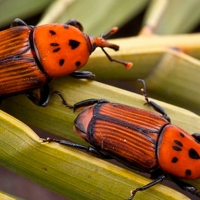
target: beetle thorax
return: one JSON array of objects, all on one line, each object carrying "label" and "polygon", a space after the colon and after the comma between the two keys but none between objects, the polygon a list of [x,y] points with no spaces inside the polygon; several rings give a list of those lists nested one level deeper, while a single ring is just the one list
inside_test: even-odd
[{"label": "beetle thorax", "polygon": [[164,171],[177,177],[187,179],[195,179],[200,178],[200,144],[195,140],[196,139],[183,130],[173,125],[167,125],[163,130],[158,143],[158,160],[159,164],[163,170]]},{"label": "beetle thorax", "polygon": [[39,26],[34,29],[33,37],[34,41],[35,49],[39,60],[43,68],[47,75],[51,77],[57,77],[66,75],[71,73],[81,68],[87,63],[90,53],[88,49],[88,45],[86,39],[84,35],[81,31],[74,27],[69,25],[57,24],[49,24],[47,25]]}]

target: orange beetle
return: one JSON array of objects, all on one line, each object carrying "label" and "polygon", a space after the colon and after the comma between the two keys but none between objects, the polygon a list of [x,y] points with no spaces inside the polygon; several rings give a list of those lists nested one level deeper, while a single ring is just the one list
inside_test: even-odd
[{"label": "orange beetle", "polygon": [[[20,93],[26,93],[29,99],[37,105],[42,106],[47,106],[49,99],[49,88],[48,83],[52,78],[66,75],[70,75],[77,78],[93,79],[94,75],[90,72],[82,71],[76,71],[86,64],[91,53],[98,47],[100,47],[106,55],[110,61],[114,61],[123,64],[126,68],[130,68],[133,64],[129,62],[125,62],[111,58],[103,48],[106,47],[116,50],[120,49],[117,45],[108,43],[105,39],[116,32],[117,28],[115,27],[105,34],[100,37],[90,37],[82,32],[83,29],[81,24],[75,20],[70,20],[64,24],[49,24],[36,27],[27,25],[26,23],[19,19],[15,19],[10,28],[0,32],[0,100],[8,96]],[[40,93],[39,96],[33,93],[33,89],[39,89]]]},{"label": "orange beetle", "polygon": [[68,107],[76,109],[86,106],[90,106],[81,112],[75,120],[74,123],[74,129],[80,136],[94,147],[87,147],[67,141],[48,138],[43,141],[52,141],[69,146],[85,150],[109,158],[107,157],[113,158],[138,171],[150,173],[152,178],[155,178],[155,180],[144,186],[135,189],[131,191],[132,196],[127,199],[132,200],[137,191],[143,191],[165,180],[168,174],[175,183],[183,189],[200,198],[200,192],[193,186],[179,179],[196,179],[200,178],[200,134],[198,133],[191,135],[180,128],[170,123],[170,119],[162,108],[154,102],[149,100],[146,91],[145,81],[140,80],[143,84],[144,88],[142,89],[146,102],[163,116],[145,110],[117,103],[111,103],[104,99],[90,99],[77,103],[73,106],[68,105],[60,94],[64,104]]}]

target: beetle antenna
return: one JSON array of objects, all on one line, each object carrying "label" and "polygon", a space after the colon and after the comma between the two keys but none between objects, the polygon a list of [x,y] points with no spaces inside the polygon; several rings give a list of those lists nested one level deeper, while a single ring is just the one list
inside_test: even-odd
[{"label": "beetle antenna", "polygon": [[145,98],[146,102],[146,104],[150,105],[154,110],[161,114],[162,114],[163,117],[170,122],[172,121],[170,119],[167,115],[167,114],[164,109],[153,101],[149,101],[148,95],[147,94],[145,81],[142,79],[138,79],[137,81],[141,82],[143,84],[143,88],[141,88],[142,93]]},{"label": "beetle antenna", "polygon": [[102,50],[110,61],[113,62],[113,61],[124,65],[126,69],[128,69],[132,67],[132,63],[130,62],[128,62],[116,59],[111,57],[104,49],[105,48],[101,48]]},{"label": "beetle antenna", "polygon": [[[110,61],[112,62],[113,61],[124,65],[126,69],[128,69],[132,67],[132,63],[130,62],[123,61],[116,59],[112,58],[103,48],[103,47],[101,48],[102,50]],[[104,39],[105,39],[116,33],[118,31],[118,27],[114,27],[107,32],[107,33],[101,35],[100,37]],[[115,50],[116,51],[120,50],[119,49],[119,46],[112,44],[110,44],[109,48],[111,48]]]},{"label": "beetle antenna", "polygon": [[106,33],[100,35],[100,37],[105,39],[116,33],[118,31],[118,27],[114,27],[111,29]]},{"label": "beetle antenna", "polygon": [[112,58],[104,49],[106,47],[114,50],[117,51],[119,50],[119,46],[115,44],[110,43],[107,41],[105,39],[114,34],[118,31],[118,28],[116,27],[114,27],[107,32],[107,33],[100,35],[100,37],[93,37],[95,38],[90,37],[90,41],[92,45],[91,52],[93,52],[94,51],[96,47],[100,47],[107,57],[111,62],[116,62],[121,64],[125,66],[126,70],[127,69],[131,68],[133,64],[130,62],[128,62]]}]

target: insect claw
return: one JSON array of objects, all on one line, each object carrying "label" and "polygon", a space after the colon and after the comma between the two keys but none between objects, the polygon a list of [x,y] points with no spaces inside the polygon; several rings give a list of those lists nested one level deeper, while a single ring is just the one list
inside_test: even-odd
[{"label": "insect claw", "polygon": [[67,103],[67,102],[59,91],[54,91],[53,93],[58,95],[62,100],[62,104],[71,109],[74,109],[74,106],[71,105]]}]

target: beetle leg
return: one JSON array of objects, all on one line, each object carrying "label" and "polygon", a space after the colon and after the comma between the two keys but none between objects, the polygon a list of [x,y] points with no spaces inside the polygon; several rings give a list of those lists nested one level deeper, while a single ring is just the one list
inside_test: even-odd
[{"label": "beetle leg", "polygon": [[143,84],[143,88],[141,88],[142,93],[145,98],[146,103],[152,107],[153,109],[161,114],[162,114],[162,116],[170,122],[171,121],[164,109],[160,106],[154,102],[149,100],[146,89],[146,85],[144,80],[143,79],[139,79],[137,80]]},{"label": "beetle leg", "polygon": [[3,97],[0,97],[0,105],[4,99]]},{"label": "beetle leg", "polygon": [[144,186],[139,188],[137,188],[131,191],[131,195],[132,194],[127,200],[132,200],[135,195],[138,191],[142,191],[147,189],[159,183],[163,182],[166,178],[166,176],[164,175],[159,176],[158,178]]},{"label": "beetle leg", "polygon": [[191,135],[194,137],[199,143],[200,141],[200,133],[195,133]]},{"label": "beetle leg", "polygon": [[74,105],[74,111],[75,111],[79,108],[87,106],[90,106],[94,104],[109,103],[109,101],[105,99],[86,99],[88,100],[84,100],[75,104]]},{"label": "beetle leg", "polygon": [[94,104],[107,103],[109,103],[109,101],[105,99],[89,99],[78,102],[73,105],[73,106],[67,103],[67,102],[59,91],[54,91],[54,93],[58,95],[62,100],[62,103],[67,107],[71,109],[72,107],[74,110],[75,111],[80,108],[87,106],[87,107]]},{"label": "beetle leg", "polygon": [[22,20],[18,18],[17,18],[11,23],[10,27],[23,26],[27,26],[31,28],[35,28],[34,27],[33,25],[28,25]]},{"label": "beetle leg", "polygon": [[24,21],[18,18],[17,18],[11,23],[10,27],[23,26],[28,26]]},{"label": "beetle leg", "polygon": [[74,19],[71,19],[66,22],[65,23],[65,24],[73,26],[77,28],[81,31],[83,31],[83,27],[81,23],[78,21]]},{"label": "beetle leg", "polygon": [[43,139],[43,142],[55,142],[60,144],[63,145],[75,148],[81,150],[83,150],[90,153],[94,154],[96,156],[107,159],[111,159],[111,157],[109,155],[105,154],[98,150],[94,147],[90,146],[86,146],[75,143],[65,140],[61,140],[57,139],[47,138],[48,139]]},{"label": "beetle leg", "polygon": [[67,102],[59,91],[54,91],[53,93],[57,94],[62,100],[62,104],[71,109],[74,109],[74,106],[71,105],[67,103]]},{"label": "beetle leg", "polygon": [[85,78],[83,79],[94,80],[95,76],[95,75],[88,71],[75,71],[70,74],[69,75],[75,78],[81,79]]},{"label": "beetle leg", "polygon": [[32,91],[28,92],[26,93],[28,94],[26,94],[29,99],[35,104],[39,106],[45,107],[48,104],[50,96],[50,90],[48,84],[46,84],[40,88],[39,91],[39,95],[34,94]]},{"label": "beetle leg", "polygon": [[170,176],[173,181],[174,182],[182,189],[191,193],[192,194],[197,196],[200,197],[200,191],[197,191],[199,190],[190,184],[180,180],[174,176],[170,175],[172,176]]}]

